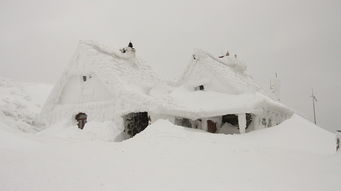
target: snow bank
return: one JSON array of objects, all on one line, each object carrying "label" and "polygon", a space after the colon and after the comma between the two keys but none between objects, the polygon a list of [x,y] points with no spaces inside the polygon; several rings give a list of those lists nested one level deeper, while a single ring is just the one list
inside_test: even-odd
[{"label": "snow bank", "polygon": [[0,150],[3,149],[7,149],[5,150],[11,149],[18,150],[35,148],[40,146],[40,144],[36,141],[32,140],[32,138],[25,134],[21,131],[9,126],[5,124],[0,121]]},{"label": "snow bank", "polygon": [[39,113],[44,102],[47,96],[51,89],[50,85],[43,84],[27,83],[17,82],[8,79],[0,78],[0,121],[6,124],[7,127],[25,132],[29,132],[31,133],[39,131],[40,127],[36,123],[35,119]]},{"label": "snow bank", "polygon": [[205,131],[194,129],[177,126],[165,120],[159,120],[148,127],[134,138],[147,140],[154,139],[159,139],[165,137],[173,137],[190,139],[191,141],[206,142],[219,142],[226,145],[231,144],[237,147],[249,149],[269,148],[283,150],[290,150],[304,152],[323,154],[332,154],[336,152],[336,135],[319,127],[297,115],[293,115],[292,117],[281,124],[273,127],[247,133],[248,134],[236,135],[211,134]]},{"label": "snow bank", "polygon": [[[60,128],[46,129],[42,134],[26,137],[0,132],[0,190],[8,191],[13,190],[33,190],[38,191],[53,190],[80,190],[84,191],[103,190],[131,191],[136,190],[162,190],[166,191],[183,190],[227,190],[250,191],[300,191],[304,190],[315,191],[339,191],[341,186],[339,179],[341,175],[341,152],[334,155],[315,154],[307,150],[296,150],[293,143],[285,148],[274,144],[282,132],[275,131],[276,127],[262,130],[258,132],[241,135],[230,135],[212,134],[198,130],[176,126],[165,120],[159,120],[148,127],[135,137],[119,143],[99,141],[91,141],[96,135],[89,139],[90,130],[84,137],[78,137],[80,133],[76,127],[67,127],[59,132]],[[295,125],[292,129],[303,127],[297,134],[307,133],[313,126],[307,127],[302,120],[299,127],[294,123],[303,119],[295,117],[287,121]],[[282,131],[289,133],[293,130],[285,125]],[[275,139],[261,140],[269,135]],[[321,138],[314,145],[323,143]],[[60,135],[58,139],[50,137],[54,135]],[[322,134],[313,130],[315,135]],[[94,126],[99,124],[89,124]]]},{"label": "snow bank", "polygon": [[300,150],[317,153],[322,153],[326,154],[335,153],[336,149],[336,135],[330,132],[319,127],[307,120],[296,114],[289,119],[285,121],[277,126],[267,129],[256,131],[254,131],[244,135],[245,139],[252,141],[260,145],[266,146],[270,146],[276,148],[280,148]]},{"label": "snow bank", "polygon": [[85,124],[84,129],[80,130],[76,124],[71,124],[68,122],[62,122],[55,124],[44,130],[38,133],[39,136],[51,138],[59,138],[67,140],[73,140],[80,141],[78,140],[95,141],[120,141],[124,140],[123,129],[117,127],[113,121],[106,121],[102,122],[96,121],[91,121]]}]

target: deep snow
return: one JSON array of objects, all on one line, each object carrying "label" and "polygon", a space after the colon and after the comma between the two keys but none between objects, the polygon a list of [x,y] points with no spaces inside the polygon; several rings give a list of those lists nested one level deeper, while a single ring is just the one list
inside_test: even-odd
[{"label": "deep snow", "polygon": [[12,127],[7,130],[14,131],[22,131],[32,133],[42,130],[40,124],[36,124],[35,118],[38,116],[45,101],[53,86],[47,84],[27,83],[18,82],[0,77],[0,121],[10,127]]},{"label": "deep snow", "polygon": [[[73,190],[225,190],[277,190],[317,191],[321,190],[336,191],[341,190],[341,152],[335,153],[335,135],[316,126],[297,115],[277,126],[240,135],[211,134],[203,131],[176,126],[167,121],[161,120],[157,121],[135,137],[121,142],[113,142],[112,136],[118,137],[121,130],[113,130],[114,125],[109,122],[90,122],[83,132],[71,124],[52,127],[42,130],[36,127],[35,123],[27,123],[24,129],[20,127],[29,116],[34,116],[40,109],[39,103],[44,99],[50,89],[46,86],[42,87],[23,83],[18,83],[7,80],[1,83],[0,142],[0,190],[6,191],[13,190]],[[4,115],[4,111],[8,111],[16,115]],[[36,94],[29,93],[31,86]],[[22,106],[17,108],[18,102]]]}]

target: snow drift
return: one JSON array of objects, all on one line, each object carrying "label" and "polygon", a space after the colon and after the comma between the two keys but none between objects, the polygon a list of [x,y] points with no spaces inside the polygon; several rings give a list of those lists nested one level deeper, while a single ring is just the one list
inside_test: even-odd
[{"label": "snow drift", "polygon": [[39,114],[47,96],[52,88],[51,85],[44,84],[30,83],[16,82],[10,79],[0,78],[0,121],[8,126],[8,130],[13,131],[19,130],[20,131],[33,133],[39,131],[42,127],[37,123],[36,119]]}]

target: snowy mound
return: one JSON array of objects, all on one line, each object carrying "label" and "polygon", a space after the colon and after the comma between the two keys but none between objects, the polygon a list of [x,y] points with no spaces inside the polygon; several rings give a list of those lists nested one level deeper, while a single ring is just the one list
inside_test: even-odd
[{"label": "snowy mound", "polygon": [[111,142],[113,141],[117,142],[121,141],[125,139],[124,135],[122,133],[123,129],[116,127],[114,121],[108,121],[100,122],[96,121],[92,121],[87,123],[86,127],[82,130],[77,127],[77,125],[66,123],[68,122],[62,122],[55,124],[44,130],[38,133],[39,136],[53,139],[57,138],[70,141],[70,140],[75,141],[107,141]]},{"label": "snowy mound", "polygon": [[248,133],[241,135],[232,135],[214,134],[206,133],[205,131],[183,127],[177,126],[165,120],[161,120],[157,121],[148,127],[134,138],[139,140],[129,140],[132,141],[148,141],[162,139],[170,139],[194,142],[207,142],[205,143],[215,142],[226,145],[226,149],[232,148],[245,149],[252,149],[257,150],[260,148],[267,148],[305,152],[311,153],[328,154],[332,154],[336,152],[336,135],[325,130],[317,126],[303,118],[297,115],[293,115],[291,118],[279,125],[274,127]]},{"label": "snowy mound", "polygon": [[37,132],[40,128],[36,123],[35,119],[39,113],[44,102],[47,96],[51,89],[51,85],[28,83],[16,82],[8,79],[0,78],[0,120],[3,124],[2,127],[7,127],[8,130],[13,131],[19,130],[25,132]]},{"label": "snowy mound", "polygon": [[249,134],[245,134],[245,139],[253,140],[255,144],[265,146],[270,146],[276,148],[293,149],[302,151],[306,151],[314,153],[319,153],[328,154],[335,153],[336,149],[336,135],[317,126],[311,122],[305,119],[298,115],[294,114],[291,118],[287,120],[275,127],[258,131],[250,132]]}]

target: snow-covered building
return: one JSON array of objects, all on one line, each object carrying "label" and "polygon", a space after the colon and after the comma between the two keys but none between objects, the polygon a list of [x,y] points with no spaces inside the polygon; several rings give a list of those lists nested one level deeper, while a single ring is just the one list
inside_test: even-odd
[{"label": "snow-covered building", "polygon": [[82,126],[89,120],[104,121],[114,121],[117,127],[124,127],[126,134],[133,136],[144,129],[150,122],[161,118],[165,118],[179,125],[207,130],[211,132],[230,133],[243,133],[250,130],[273,126],[278,124],[291,116],[293,112],[282,104],[271,99],[264,94],[262,90],[246,72],[246,67],[236,57],[228,56],[217,58],[201,50],[195,51],[191,61],[183,75],[176,86],[171,86],[159,79],[155,73],[147,66],[139,62],[135,55],[135,50],[131,44],[117,52],[92,42],[80,42],[72,61],[55,86],[42,110],[41,118],[47,125],[63,121],[75,124]]},{"label": "snow-covered building", "polygon": [[191,61],[178,83],[179,86],[168,95],[173,104],[161,109],[161,113],[168,118],[172,119],[175,124],[196,128],[204,129],[210,132],[233,133],[242,133],[256,129],[274,126],[289,118],[293,112],[288,108],[282,104],[267,97],[262,89],[252,78],[246,71],[246,66],[233,56],[215,57],[208,53],[201,50],[196,50],[192,57]]},{"label": "snow-covered building", "polygon": [[[142,122],[136,121],[143,124],[140,131],[148,125],[148,115],[145,111],[151,111],[156,104],[153,104],[156,100],[149,95],[149,91],[159,83],[160,81],[148,66],[141,64],[135,56],[135,49],[129,46],[116,52],[92,42],[80,42],[70,64],[57,83],[49,96],[45,105],[42,110],[40,118],[46,123],[50,125],[62,121],[77,123],[75,116],[81,113],[86,114],[86,120],[106,121],[111,120],[116,122],[116,126],[122,126],[127,121],[135,121],[141,119],[146,119]],[[133,136],[137,132],[129,132]]]}]

